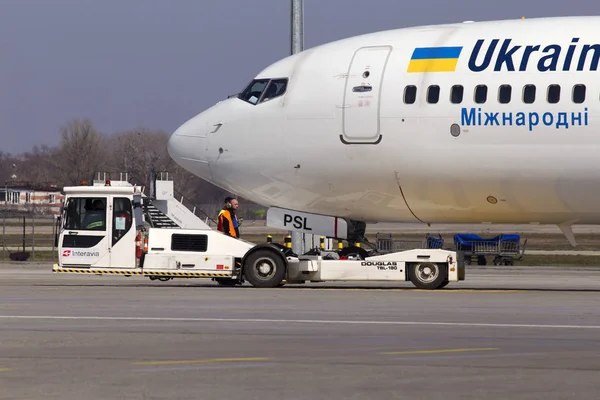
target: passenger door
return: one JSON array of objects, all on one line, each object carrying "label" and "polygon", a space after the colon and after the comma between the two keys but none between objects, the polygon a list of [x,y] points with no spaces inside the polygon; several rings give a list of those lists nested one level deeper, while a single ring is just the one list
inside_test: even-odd
[{"label": "passenger door", "polygon": [[391,46],[377,46],[373,47],[364,47],[357,50],[352,59],[349,68],[344,93],[342,130],[343,134],[340,138],[344,144],[377,144],[381,139],[379,114],[380,110],[380,94],[387,61],[391,51]]},{"label": "passenger door", "polygon": [[73,197],[68,199],[65,205],[62,229],[62,239],[59,243],[59,266],[64,267],[86,267],[95,266],[106,267],[110,266],[110,239],[107,215],[107,208],[108,200],[106,196],[97,196],[93,197]]}]

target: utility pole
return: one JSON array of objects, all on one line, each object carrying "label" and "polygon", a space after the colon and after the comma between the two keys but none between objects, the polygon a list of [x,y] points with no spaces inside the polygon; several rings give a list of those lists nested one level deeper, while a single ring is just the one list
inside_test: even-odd
[{"label": "utility pole", "polygon": [[304,11],[303,0],[291,0],[291,54],[295,54],[304,50]]},{"label": "utility pole", "polygon": [[[303,15],[304,11],[303,6],[303,0],[291,0],[291,53],[292,55],[300,52],[304,50],[304,19]],[[312,248],[313,235],[305,234],[301,232],[289,231],[292,238],[292,248],[299,256],[307,251],[306,247]],[[305,245],[309,239],[311,243],[310,247]]]}]

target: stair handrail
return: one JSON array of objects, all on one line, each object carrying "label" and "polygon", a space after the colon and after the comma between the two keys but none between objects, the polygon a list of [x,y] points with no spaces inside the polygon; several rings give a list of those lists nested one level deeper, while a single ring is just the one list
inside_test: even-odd
[{"label": "stair handrail", "polygon": [[[199,207],[193,202],[188,199],[179,191],[173,186],[173,192],[175,200],[176,200],[185,207],[197,217],[196,210],[199,210],[201,214],[202,214],[206,217],[205,224],[209,220],[216,225],[218,224],[216,220],[205,212],[202,208]],[[169,177],[170,173],[167,171],[155,171],[154,174],[156,180],[170,180]],[[162,179],[164,175],[166,175],[166,179]],[[185,202],[189,203],[190,206],[186,205]],[[189,207],[192,205],[193,209]]]},{"label": "stair handrail", "polygon": [[[179,191],[174,188],[173,190],[175,195],[174,198],[191,212],[195,215],[198,216],[195,211],[197,210],[206,217],[206,219],[211,221],[212,222],[216,225],[217,225],[217,221],[215,220],[209,215],[201,208],[194,203],[183,196]],[[193,206],[193,211],[189,206],[184,203],[184,201],[188,203],[192,206]],[[177,197],[181,197],[180,201]]]}]

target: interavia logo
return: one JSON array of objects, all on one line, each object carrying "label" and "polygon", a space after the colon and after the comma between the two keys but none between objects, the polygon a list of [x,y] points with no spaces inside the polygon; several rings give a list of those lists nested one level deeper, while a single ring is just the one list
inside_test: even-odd
[{"label": "interavia logo", "polygon": [[89,251],[69,250],[64,250],[62,254],[64,258],[65,257],[73,256],[74,257],[99,257],[100,253],[97,251]]}]

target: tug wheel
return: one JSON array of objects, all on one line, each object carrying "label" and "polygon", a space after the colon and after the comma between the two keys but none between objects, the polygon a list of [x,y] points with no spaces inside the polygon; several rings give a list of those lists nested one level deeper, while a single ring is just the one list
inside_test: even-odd
[{"label": "tug wheel", "polygon": [[268,288],[278,287],[284,279],[286,272],[286,263],[282,256],[271,250],[264,249],[258,250],[248,255],[244,262],[243,270],[245,278],[253,287]]},{"label": "tug wheel", "polygon": [[419,263],[413,263],[409,268],[410,280],[417,288],[424,289],[436,289],[444,287],[447,280],[447,268],[445,264],[441,264],[430,262],[421,262]]}]

